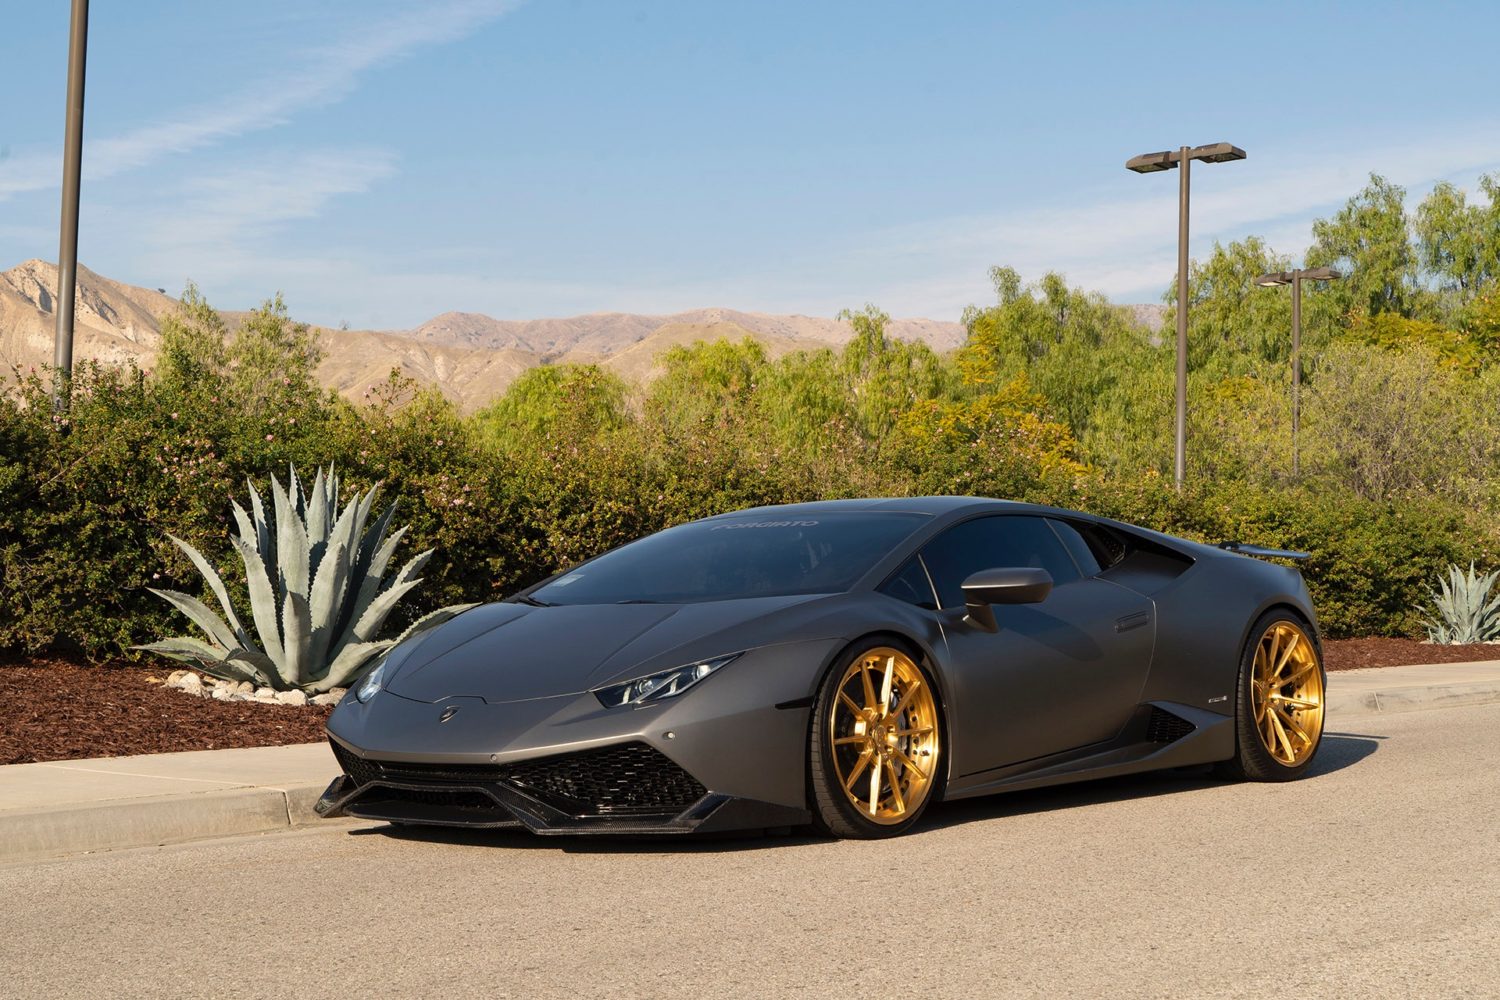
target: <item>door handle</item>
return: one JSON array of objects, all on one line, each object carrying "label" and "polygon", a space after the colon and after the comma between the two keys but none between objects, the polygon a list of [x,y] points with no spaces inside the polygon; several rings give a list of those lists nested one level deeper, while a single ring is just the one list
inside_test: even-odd
[{"label": "door handle", "polygon": [[1149,612],[1142,611],[1126,615],[1116,619],[1114,626],[1116,633],[1122,633],[1149,624],[1150,620]]}]

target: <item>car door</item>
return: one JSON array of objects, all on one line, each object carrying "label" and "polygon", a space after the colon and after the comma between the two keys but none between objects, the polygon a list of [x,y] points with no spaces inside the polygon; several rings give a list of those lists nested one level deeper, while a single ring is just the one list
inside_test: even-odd
[{"label": "car door", "polygon": [[[919,554],[935,589],[950,657],[949,689],[952,772],[957,784],[983,783],[985,772],[1109,740],[1119,733],[1134,711],[1149,671],[1156,627],[1153,601],[1093,575],[1099,568],[1069,525],[1036,515],[990,515],[960,523],[928,543]],[[1051,573],[1055,584],[1047,598],[1038,604],[994,606],[998,630],[990,632],[964,621],[963,580],[978,570],[1013,566],[1039,567]]]}]

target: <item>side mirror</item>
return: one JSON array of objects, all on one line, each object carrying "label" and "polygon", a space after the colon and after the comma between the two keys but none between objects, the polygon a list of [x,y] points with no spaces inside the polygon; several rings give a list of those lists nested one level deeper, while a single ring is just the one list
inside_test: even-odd
[{"label": "side mirror", "polygon": [[1029,604],[1040,603],[1048,596],[1053,586],[1053,579],[1045,569],[1025,567],[983,569],[966,578],[961,585],[965,597],[967,613],[965,620],[986,631],[998,632],[998,625],[991,606],[997,604]]}]

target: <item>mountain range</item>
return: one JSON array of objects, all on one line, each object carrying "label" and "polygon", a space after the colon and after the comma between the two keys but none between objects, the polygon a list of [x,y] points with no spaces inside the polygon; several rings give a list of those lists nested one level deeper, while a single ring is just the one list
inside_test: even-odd
[{"label": "mountain range", "polygon": [[[408,331],[347,330],[316,327],[326,355],[317,372],[322,383],[354,399],[386,378],[393,368],[422,384],[435,385],[467,413],[491,403],[524,371],[537,365],[564,362],[599,363],[632,382],[650,378],[662,351],[701,340],[754,338],[774,358],[794,351],[842,345],[853,336],[849,324],[830,318],[745,312],[726,308],[707,308],[667,315],[601,313],[558,319],[502,320],[478,313],[446,312]],[[165,293],[122,283],[78,267],[74,357],[118,364],[131,361],[149,368],[159,345],[161,322],[178,304]],[[39,368],[52,362],[57,271],[54,264],[34,259],[0,273],[0,370]],[[926,342],[937,351],[949,351],[964,342],[965,330],[961,323],[922,319],[893,319],[886,329],[892,337]],[[1161,306],[1130,307],[1141,324],[1159,326]],[[232,329],[245,313],[222,312]]]}]

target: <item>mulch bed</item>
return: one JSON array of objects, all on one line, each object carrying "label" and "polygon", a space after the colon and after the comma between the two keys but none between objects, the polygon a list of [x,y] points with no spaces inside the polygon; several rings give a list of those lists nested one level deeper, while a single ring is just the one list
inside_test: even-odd
[{"label": "mulch bed", "polygon": [[[147,667],[120,662],[92,665],[70,658],[0,656],[0,765],[31,762],[196,750],[272,746],[325,740],[324,726],[332,709],[325,707],[215,701],[193,697],[161,685],[174,665]],[[1437,646],[1406,639],[1374,638],[1325,641],[1325,664],[1330,671],[1424,663],[1500,659],[1500,645]]]},{"label": "mulch bed", "polygon": [[1500,660],[1500,644],[1436,645],[1409,639],[1390,638],[1326,640],[1324,644],[1324,658],[1326,670],[1332,671],[1429,663],[1440,663]]},{"label": "mulch bed", "polygon": [[332,708],[326,707],[215,701],[194,697],[161,685],[174,665],[148,668],[119,662],[96,666],[57,657],[28,658],[0,657],[0,765],[31,762],[197,750],[270,746],[325,740],[324,726]]}]

